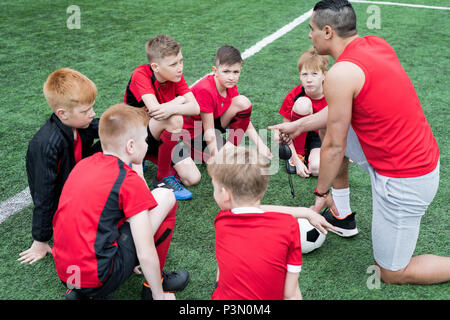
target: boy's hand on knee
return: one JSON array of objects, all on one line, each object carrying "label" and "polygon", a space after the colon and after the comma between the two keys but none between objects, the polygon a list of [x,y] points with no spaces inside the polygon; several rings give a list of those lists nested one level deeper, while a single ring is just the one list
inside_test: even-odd
[{"label": "boy's hand on knee", "polygon": [[294,160],[295,165],[296,167],[297,175],[298,175],[303,178],[308,178],[311,174],[311,172],[299,158],[298,160]]},{"label": "boy's hand on knee", "polygon": [[21,257],[17,260],[21,262],[22,264],[27,263],[33,264],[33,263],[38,261],[45,257],[47,253],[52,254],[52,251],[50,247],[47,242],[43,242],[37,241],[35,240],[29,249],[24,251],[19,254]]}]

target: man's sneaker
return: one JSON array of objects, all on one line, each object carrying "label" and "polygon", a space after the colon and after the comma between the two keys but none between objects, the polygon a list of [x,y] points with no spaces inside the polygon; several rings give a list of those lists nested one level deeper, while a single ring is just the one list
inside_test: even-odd
[{"label": "man's sneaker", "polygon": [[166,188],[171,189],[174,193],[176,199],[179,200],[187,200],[192,198],[193,196],[191,192],[184,187],[182,185],[180,181],[173,176],[169,176],[165,178],[164,177],[161,181],[157,181],[155,176],[153,183],[153,187],[156,188]]},{"label": "man's sneaker", "polygon": [[320,213],[328,222],[334,226],[337,232],[330,229],[329,230],[337,234],[342,237],[350,237],[354,236],[358,234],[358,230],[356,226],[355,218],[356,212],[352,212],[343,218],[339,218],[335,216],[332,210],[327,208]]},{"label": "man's sneaker", "polygon": [[[186,286],[189,281],[189,273],[184,270],[175,271],[170,273],[162,273],[163,278],[162,283],[163,291],[168,292],[175,292],[183,290]],[[153,300],[151,288],[147,282],[144,282],[142,287],[141,296],[141,300]]]}]

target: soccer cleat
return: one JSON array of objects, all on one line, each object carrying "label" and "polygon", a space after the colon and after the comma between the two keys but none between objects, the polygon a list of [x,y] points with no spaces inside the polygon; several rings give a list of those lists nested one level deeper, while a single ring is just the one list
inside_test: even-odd
[{"label": "soccer cleat", "polygon": [[163,285],[163,290],[167,292],[175,292],[183,290],[185,288],[189,281],[189,274],[187,271],[183,270],[177,270],[179,271],[175,271],[168,273],[163,272],[162,274],[163,278],[162,287]]},{"label": "soccer cleat", "polygon": [[157,181],[156,178],[153,181],[153,187],[156,188],[166,188],[171,189],[174,193],[176,199],[179,200],[187,200],[192,198],[193,196],[191,192],[184,187],[182,185],[180,181],[173,176],[169,176],[165,178],[164,177],[161,181]]},{"label": "soccer cleat", "polygon": [[[162,287],[165,292],[170,292],[172,293],[183,290],[189,282],[189,273],[184,270],[175,271],[170,273],[162,273],[163,278],[162,279]],[[153,300],[152,293],[150,286],[147,282],[144,282],[142,287],[141,296],[141,300]]]},{"label": "soccer cleat", "polygon": [[334,214],[332,210],[327,208],[320,213],[327,221],[334,226],[337,231],[336,233],[334,230],[328,229],[342,237],[350,237],[354,236],[358,234],[358,230],[356,226],[355,218],[356,212],[352,212],[343,218],[337,218]]},{"label": "soccer cleat", "polygon": [[67,289],[65,292],[65,296],[66,300],[89,300],[89,297],[86,296],[80,293],[75,290],[71,289]]}]

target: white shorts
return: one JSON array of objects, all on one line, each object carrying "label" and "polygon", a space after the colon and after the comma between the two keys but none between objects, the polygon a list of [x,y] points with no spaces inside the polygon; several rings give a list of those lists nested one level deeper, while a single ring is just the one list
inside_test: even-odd
[{"label": "white shorts", "polygon": [[439,181],[439,162],[432,172],[423,176],[410,178],[398,178],[386,177],[376,173],[367,161],[354,130],[350,127],[347,142],[346,156],[370,174],[372,190],[372,207],[373,211],[372,222],[372,241],[374,258],[378,265],[387,270],[397,271],[407,266],[414,252],[418,237],[421,219],[437,192]]}]

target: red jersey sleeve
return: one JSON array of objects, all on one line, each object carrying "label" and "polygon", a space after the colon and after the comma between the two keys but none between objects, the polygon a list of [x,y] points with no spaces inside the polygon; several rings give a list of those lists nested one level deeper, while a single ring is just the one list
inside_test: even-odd
[{"label": "red jersey sleeve", "polygon": [[142,67],[137,67],[139,68],[136,68],[132,75],[130,88],[137,99],[140,100],[143,95],[148,94],[152,94],[156,95],[155,93],[155,89],[152,83],[151,79],[151,75]]},{"label": "red jersey sleeve", "polygon": [[292,110],[294,103],[295,94],[293,94],[294,89],[287,94],[283,102],[279,111],[279,114],[283,116],[285,118],[289,120],[291,120],[291,116]]},{"label": "red jersey sleeve", "polygon": [[180,81],[176,82],[175,86],[175,90],[176,96],[182,96],[189,92],[191,92],[191,90],[185,80],[183,74]]},{"label": "red jersey sleeve", "polygon": [[213,97],[209,91],[206,88],[200,87],[201,88],[194,86],[192,90],[193,93],[199,105],[201,113],[202,112],[209,113],[213,113],[214,111],[214,101]]},{"label": "red jersey sleeve", "polygon": [[301,266],[302,264],[302,254],[301,247],[300,234],[299,225],[297,219],[294,218],[292,223],[291,226],[291,242],[289,247],[288,252],[287,264],[291,266]]},{"label": "red jersey sleeve", "polygon": [[120,206],[122,209],[126,218],[129,218],[147,209],[151,210],[158,205],[152,194],[146,184],[144,180],[133,170],[128,171],[124,180],[121,187],[119,196]]}]

